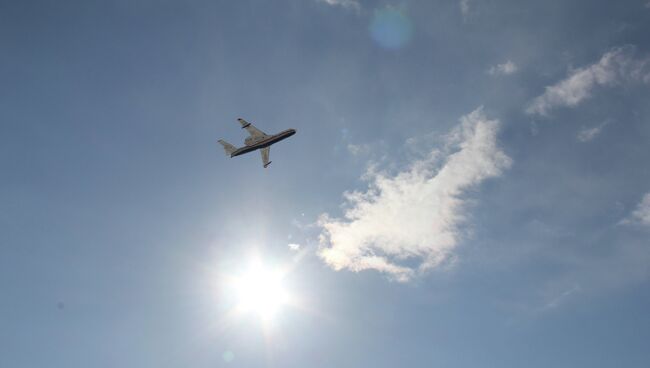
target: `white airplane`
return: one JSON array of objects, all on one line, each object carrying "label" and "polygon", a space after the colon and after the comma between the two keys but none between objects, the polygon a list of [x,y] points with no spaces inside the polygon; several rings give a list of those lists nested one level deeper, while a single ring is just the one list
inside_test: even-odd
[{"label": "white airplane", "polygon": [[245,139],[245,147],[238,148],[223,140],[217,140],[224,148],[226,152],[231,158],[237,156],[259,149],[261,150],[262,159],[264,168],[268,167],[271,162],[269,159],[271,145],[287,138],[295,134],[297,130],[293,129],[288,129],[274,135],[269,135],[258,129],[248,122],[240,118],[238,120],[242,126],[242,129],[246,129],[250,136]]}]

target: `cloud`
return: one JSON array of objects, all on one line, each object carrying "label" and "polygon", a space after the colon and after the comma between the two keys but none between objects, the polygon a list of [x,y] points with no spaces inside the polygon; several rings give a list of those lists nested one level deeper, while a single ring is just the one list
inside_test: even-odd
[{"label": "cloud", "polygon": [[592,140],[601,133],[602,129],[607,125],[607,122],[605,122],[593,128],[588,128],[584,127],[579,131],[577,135],[577,139],[581,142],[587,142]]},{"label": "cloud", "polygon": [[469,15],[470,8],[469,5],[469,0],[460,0],[459,5],[461,12],[464,18],[465,17]]},{"label": "cloud", "polygon": [[332,6],[340,6],[345,8],[352,9],[359,11],[361,8],[359,1],[355,0],[320,0],[318,1],[324,2]]},{"label": "cloud", "polygon": [[353,156],[364,155],[369,153],[371,149],[369,145],[365,144],[348,144],[347,148],[348,150]]},{"label": "cloud", "polygon": [[526,109],[526,113],[546,116],[553,108],[565,106],[575,106],[591,96],[592,90],[599,86],[611,86],[619,84],[640,81],[650,84],[650,58],[637,58],[635,54],[636,50],[633,46],[623,46],[612,50],[604,54],[597,63],[575,70],[565,79],[551,86],[546,87],[545,93],[533,100]]},{"label": "cloud", "polygon": [[288,246],[291,251],[296,251],[300,250],[301,246],[300,244],[293,243],[289,243]]},{"label": "cloud", "polygon": [[639,203],[634,211],[628,217],[621,221],[621,224],[632,225],[637,225],[650,226],[650,191],[644,195],[644,196],[640,203]]},{"label": "cloud", "polygon": [[509,60],[504,63],[491,67],[487,72],[491,75],[509,75],[515,73],[518,69],[517,65],[513,62]]},{"label": "cloud", "polygon": [[326,214],[321,215],[317,224],[321,227],[319,256],[331,267],[336,270],[348,269],[355,272],[371,269],[386,273],[398,281],[407,281],[418,273],[434,268],[450,258],[463,233],[460,227],[466,220],[467,210],[467,192],[488,178],[500,176],[511,164],[511,159],[497,146],[498,121],[488,119],[480,108],[460,119],[460,125],[447,135],[444,148],[432,151],[427,157],[413,162],[401,172],[393,175],[371,169],[363,176],[370,184],[366,191],[345,192],[346,208],[342,219],[332,218]]},{"label": "cloud", "polygon": [[569,298],[569,297],[578,292],[580,292],[581,288],[580,285],[576,284],[568,289],[563,290],[558,294],[553,295],[549,295],[545,298],[547,299],[544,306],[543,306],[542,310],[555,309]]}]

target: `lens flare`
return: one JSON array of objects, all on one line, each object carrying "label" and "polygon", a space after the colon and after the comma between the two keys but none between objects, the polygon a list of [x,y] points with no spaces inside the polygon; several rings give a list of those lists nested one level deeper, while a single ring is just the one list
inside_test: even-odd
[{"label": "lens flare", "polygon": [[388,49],[399,49],[410,41],[413,31],[413,27],[411,22],[407,15],[401,10],[391,7],[387,7],[383,9],[375,11],[370,27],[370,32],[373,39],[381,46]]},{"label": "lens flare", "polygon": [[222,355],[222,357],[225,363],[230,363],[234,360],[235,356],[233,352],[231,351],[225,351]]}]

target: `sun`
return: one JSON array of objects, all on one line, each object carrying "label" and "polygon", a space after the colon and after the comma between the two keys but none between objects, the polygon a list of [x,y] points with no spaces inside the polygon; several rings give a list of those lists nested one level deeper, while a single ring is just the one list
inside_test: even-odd
[{"label": "sun", "polygon": [[280,269],[276,269],[265,267],[260,260],[254,260],[243,274],[232,279],[232,286],[237,298],[238,308],[241,312],[254,312],[262,319],[267,321],[273,318],[280,310],[285,305],[289,303],[290,299],[289,295],[284,285],[284,272]]}]

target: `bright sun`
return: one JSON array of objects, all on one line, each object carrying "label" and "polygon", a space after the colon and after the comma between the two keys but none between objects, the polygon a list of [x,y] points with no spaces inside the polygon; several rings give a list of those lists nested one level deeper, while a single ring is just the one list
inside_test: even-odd
[{"label": "bright sun", "polygon": [[246,273],[233,279],[233,287],[238,299],[238,307],[243,311],[252,311],[265,320],[269,320],[279,311],[281,307],[289,302],[289,296],[283,285],[284,274],[281,270],[266,268],[260,261],[256,260],[250,266]]}]

